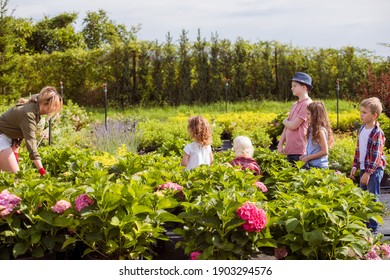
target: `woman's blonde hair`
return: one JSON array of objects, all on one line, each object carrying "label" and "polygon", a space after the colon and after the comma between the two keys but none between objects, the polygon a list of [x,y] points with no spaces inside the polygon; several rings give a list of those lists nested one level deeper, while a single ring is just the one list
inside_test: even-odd
[{"label": "woman's blonde hair", "polygon": [[48,116],[50,117],[52,116],[60,113],[62,109],[63,105],[63,100],[62,98],[55,88],[51,86],[47,86],[43,88],[42,89],[39,94],[33,95],[30,99],[20,98],[18,104],[24,104],[30,102],[38,102],[38,104],[43,104],[48,105]]},{"label": "woman's blonde hair", "polygon": [[188,119],[188,130],[190,137],[203,146],[205,146],[211,144],[212,140],[211,126],[207,120],[201,116],[195,116]]},{"label": "woman's blonde hair", "polygon": [[254,152],[254,148],[250,139],[246,136],[238,136],[234,138],[233,143],[233,149],[237,157],[240,156],[253,157]]},{"label": "woman's blonde hair", "polygon": [[48,105],[48,116],[52,116],[61,112],[63,105],[63,100],[62,98],[55,88],[51,86],[45,86],[40,92],[38,96],[38,103]]}]

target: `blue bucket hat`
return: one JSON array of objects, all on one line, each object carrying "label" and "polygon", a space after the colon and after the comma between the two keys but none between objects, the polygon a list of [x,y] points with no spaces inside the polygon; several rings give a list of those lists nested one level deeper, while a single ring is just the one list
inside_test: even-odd
[{"label": "blue bucket hat", "polygon": [[291,81],[295,81],[306,85],[311,89],[315,88],[314,87],[312,84],[312,78],[307,73],[301,72],[296,72],[294,76]]}]

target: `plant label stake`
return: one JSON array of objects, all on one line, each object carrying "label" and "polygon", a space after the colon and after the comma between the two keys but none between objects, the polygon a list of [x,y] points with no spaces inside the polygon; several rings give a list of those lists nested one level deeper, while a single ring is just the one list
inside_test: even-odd
[{"label": "plant label stake", "polygon": [[51,145],[52,141],[52,117],[50,117],[48,123],[48,144]]},{"label": "plant label stake", "polygon": [[337,79],[336,82],[336,94],[337,102],[336,106],[337,116],[337,130],[339,130],[339,89],[340,91],[339,79]]},{"label": "plant label stake", "polygon": [[227,114],[228,108],[228,95],[229,79],[227,78],[225,78],[226,83],[225,84],[225,96],[226,107],[225,109]]},{"label": "plant label stake", "polygon": [[107,83],[105,83],[103,84],[104,88],[104,92],[105,106],[105,127],[107,130],[107,105],[108,107],[107,100]]}]

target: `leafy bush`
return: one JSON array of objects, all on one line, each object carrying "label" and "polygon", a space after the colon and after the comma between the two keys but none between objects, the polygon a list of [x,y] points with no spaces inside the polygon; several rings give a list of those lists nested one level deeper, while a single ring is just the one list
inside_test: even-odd
[{"label": "leafy bush", "polygon": [[386,148],[389,149],[390,149],[390,136],[389,138],[390,132],[390,117],[388,117],[384,114],[381,114],[378,120],[380,126],[384,133],[387,138],[386,141]]},{"label": "leafy bush", "polygon": [[[158,150],[165,155],[169,154],[182,155],[185,144],[191,142],[187,130],[187,118],[181,118],[181,122],[174,118],[166,121],[152,120],[140,121],[136,133],[136,137],[140,139],[139,147],[138,149],[145,152],[149,152]],[[212,129],[212,147],[220,147],[222,142],[220,137],[222,133],[221,127],[216,125],[211,121]]]},{"label": "leafy bush", "polygon": [[279,172],[277,177],[269,177],[264,182],[269,186],[274,185],[273,199],[268,205],[269,214],[278,218],[270,230],[277,242],[289,248],[290,253],[288,258],[295,259],[361,259],[369,248],[368,240],[371,236],[370,230],[366,228],[365,222],[372,218],[383,224],[382,217],[384,209],[382,204],[374,201],[374,195],[355,186],[351,180],[342,175],[338,175],[332,170],[311,169],[298,171],[293,167]]},{"label": "leafy bush", "polygon": [[244,135],[250,138],[254,147],[269,148],[272,143],[270,136],[266,132],[265,128],[261,127],[250,130],[247,130],[240,128],[234,130],[232,137],[233,139],[238,136],[243,135]]},{"label": "leafy bush", "polygon": [[178,216],[183,219],[183,228],[175,228],[174,232],[181,235],[184,239],[177,244],[184,247],[185,253],[189,255],[194,252],[201,252],[197,259],[248,259],[265,247],[275,247],[276,243],[273,239],[268,228],[270,221],[265,227],[254,232],[247,231],[242,227],[245,222],[237,214],[238,209],[246,203],[251,202],[261,209],[266,199],[262,191],[254,185],[256,179],[251,172],[247,172],[225,165],[214,165],[210,167],[200,167],[190,172],[184,172],[183,176],[187,183],[183,191],[186,200],[181,203],[182,211]]},{"label": "leafy bush", "polygon": [[350,173],[352,167],[354,156],[356,145],[356,138],[352,137],[347,137],[338,137],[337,138],[333,147],[329,149],[329,168],[348,174]]},{"label": "leafy bush", "polygon": [[62,246],[69,236],[68,228],[72,226],[74,222],[73,218],[70,216],[56,214],[49,208],[56,203],[56,197],[63,197],[63,194],[71,194],[72,190],[71,183],[49,184],[45,184],[45,181],[37,178],[38,174],[31,172],[22,173],[17,175],[20,176],[18,183],[8,189],[21,198],[20,210],[0,220],[0,226],[1,230],[0,237],[0,250],[2,259],[6,259],[22,257],[26,257],[41,258],[50,253],[61,253],[65,254],[73,251],[74,247],[70,246],[68,251],[63,249]]},{"label": "leafy bush", "polygon": [[272,121],[268,123],[267,128],[267,130],[266,130],[271,139],[274,146],[276,146],[278,142],[279,137],[282,133],[284,129],[283,120],[288,117],[288,112],[281,112],[283,113],[279,113]]},{"label": "leafy bush", "polygon": [[[349,132],[354,131],[360,128],[361,124],[360,117],[360,113],[359,109],[353,111],[340,113],[339,116],[339,131],[344,132]],[[337,129],[337,113],[329,112],[328,114],[332,129],[335,130]]]},{"label": "leafy bush", "polygon": [[244,131],[252,131],[260,127],[265,127],[270,120],[272,119],[275,114],[273,113],[249,112],[242,112],[240,113],[220,114],[213,116],[213,120],[219,125],[220,125],[225,133],[232,135],[234,134],[237,135],[236,130]]}]

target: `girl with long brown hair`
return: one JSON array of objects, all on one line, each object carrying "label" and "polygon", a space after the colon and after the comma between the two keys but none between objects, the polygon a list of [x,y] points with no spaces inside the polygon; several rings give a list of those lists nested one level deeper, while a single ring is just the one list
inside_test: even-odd
[{"label": "girl with long brown hair", "polygon": [[327,112],[324,103],[320,101],[310,103],[306,108],[307,114],[307,119],[309,123],[307,134],[307,141],[306,154],[301,156],[300,159],[306,163],[305,167],[309,168],[311,167],[324,168],[328,168],[328,159],[329,147],[333,145],[333,134]]}]

